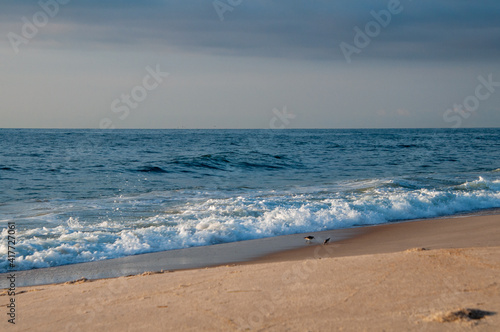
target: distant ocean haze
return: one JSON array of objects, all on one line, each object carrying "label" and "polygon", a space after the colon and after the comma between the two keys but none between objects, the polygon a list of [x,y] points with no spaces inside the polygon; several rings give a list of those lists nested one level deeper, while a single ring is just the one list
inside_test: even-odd
[{"label": "distant ocean haze", "polygon": [[15,221],[17,229],[17,268],[22,270],[119,257],[136,254],[289,234],[385,223],[394,221],[441,216],[500,207],[500,129],[455,129],[333,130],[30,130],[0,129],[0,224],[2,228],[0,247],[0,271],[7,272],[7,223]]}]

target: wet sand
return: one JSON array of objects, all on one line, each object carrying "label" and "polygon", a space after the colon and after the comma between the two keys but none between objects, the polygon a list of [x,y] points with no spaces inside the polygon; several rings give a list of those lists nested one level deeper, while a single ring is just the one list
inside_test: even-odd
[{"label": "wet sand", "polygon": [[490,215],[416,221],[365,228],[328,245],[321,245],[323,239],[332,235],[335,231],[315,233],[315,242],[308,244],[298,235],[288,238],[288,242],[301,241],[298,248],[272,253],[251,262],[207,268],[202,268],[89,281],[84,279],[71,283],[33,286],[16,288],[16,326],[7,323],[6,306],[10,298],[4,290],[0,297],[0,302],[5,312],[0,323],[0,330],[25,331],[87,331],[101,329],[112,331],[202,330],[219,331],[247,330],[308,331],[340,330],[349,331],[379,330],[450,331],[499,331],[500,325],[500,215]]}]

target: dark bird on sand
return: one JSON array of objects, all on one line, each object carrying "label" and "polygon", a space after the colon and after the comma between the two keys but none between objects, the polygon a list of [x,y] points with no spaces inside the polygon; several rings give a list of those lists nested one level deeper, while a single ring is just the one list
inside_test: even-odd
[{"label": "dark bird on sand", "polygon": [[307,241],[310,241],[314,239],[314,236],[307,236],[303,238]]},{"label": "dark bird on sand", "polygon": [[323,244],[325,245],[329,242],[330,238],[328,238],[324,240]]}]

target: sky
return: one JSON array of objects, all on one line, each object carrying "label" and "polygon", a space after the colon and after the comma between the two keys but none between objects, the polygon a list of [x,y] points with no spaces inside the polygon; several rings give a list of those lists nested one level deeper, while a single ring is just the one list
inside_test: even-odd
[{"label": "sky", "polygon": [[500,127],[500,2],[496,0],[388,0],[158,0],[154,1],[108,0],[48,0],[34,1],[2,0],[0,7],[0,128],[377,128],[435,128]]}]

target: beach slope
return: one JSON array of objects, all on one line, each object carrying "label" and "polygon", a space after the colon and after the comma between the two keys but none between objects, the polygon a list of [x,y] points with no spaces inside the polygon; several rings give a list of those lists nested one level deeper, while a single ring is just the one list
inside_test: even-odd
[{"label": "beach slope", "polygon": [[[271,255],[251,263],[162,273],[146,273],[142,275],[90,281],[81,280],[70,283],[18,288],[16,296],[16,325],[9,324],[5,312],[0,323],[1,331],[190,331],[206,330],[215,331],[253,330],[292,331],[383,331],[480,331],[500,331],[500,215],[491,215],[419,221],[374,227],[360,236],[327,245],[308,245],[301,249]],[[10,298],[4,290],[0,300],[4,313]]]}]

